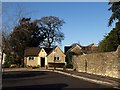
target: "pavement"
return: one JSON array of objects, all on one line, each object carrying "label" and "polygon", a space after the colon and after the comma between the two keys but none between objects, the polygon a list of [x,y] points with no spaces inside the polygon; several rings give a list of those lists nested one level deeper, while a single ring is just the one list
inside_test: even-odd
[{"label": "pavement", "polygon": [[116,78],[109,77],[105,76],[97,75],[84,72],[79,72],[72,70],[62,70],[58,69],[54,71],[56,72],[70,76],[81,79],[88,81],[89,81],[100,84],[112,86],[113,88],[120,89],[120,79]]},{"label": "pavement", "polygon": [[20,70],[24,71],[28,70],[26,71],[32,71],[30,70],[35,71],[46,71],[55,72],[69,76],[73,77],[87,81],[90,81],[91,82],[100,84],[105,85],[111,86],[116,89],[120,89],[120,79],[110,77],[97,75],[93,74],[91,74],[84,72],[78,72],[71,69],[64,70],[59,68],[54,70],[55,69],[43,69],[45,68],[39,69],[29,69],[24,68],[20,69],[7,69],[3,70],[4,72],[9,71],[22,71]]}]

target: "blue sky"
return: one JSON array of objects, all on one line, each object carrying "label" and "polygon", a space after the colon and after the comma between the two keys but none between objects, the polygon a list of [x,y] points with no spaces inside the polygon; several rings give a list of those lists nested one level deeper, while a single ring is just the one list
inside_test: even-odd
[{"label": "blue sky", "polygon": [[[65,23],[62,28],[62,31],[65,35],[65,39],[66,40],[62,41],[62,47],[66,45],[70,45],[74,43],[78,43],[78,42],[82,45],[88,45],[92,43],[94,43],[98,44],[100,40],[102,40],[105,34],[109,32],[114,27],[114,23],[112,27],[108,27],[108,20],[111,14],[111,12],[107,9],[111,6],[106,2],[69,2],[34,2],[36,3],[24,2],[15,3],[11,2],[13,3],[3,3],[3,9],[5,5],[11,8],[7,8],[8,14],[8,15],[12,15],[16,12],[16,8],[18,5],[23,6],[27,7],[26,8],[25,10],[28,12],[32,12],[33,13],[27,16],[30,16],[34,21],[34,19],[38,19],[44,16],[56,16],[60,18],[60,19],[64,19]],[[5,19],[4,15],[3,17],[3,21]]]}]

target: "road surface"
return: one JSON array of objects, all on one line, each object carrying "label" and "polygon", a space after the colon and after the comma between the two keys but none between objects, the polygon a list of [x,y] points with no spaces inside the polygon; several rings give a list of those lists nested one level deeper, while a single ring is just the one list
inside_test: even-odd
[{"label": "road surface", "polygon": [[86,81],[78,79],[79,78],[76,78],[68,76],[54,72],[44,71],[10,71],[12,72],[8,71],[10,72],[4,72],[3,75],[3,80],[2,82],[3,90],[10,90],[8,89],[12,90],[21,89],[19,90],[24,89],[32,89],[49,88],[53,88],[59,90],[63,90],[65,88],[111,88],[110,86],[102,85]]}]

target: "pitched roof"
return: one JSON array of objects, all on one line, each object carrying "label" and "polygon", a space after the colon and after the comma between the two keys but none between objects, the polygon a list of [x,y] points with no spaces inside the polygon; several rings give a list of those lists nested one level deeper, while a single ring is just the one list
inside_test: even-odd
[{"label": "pitched roof", "polygon": [[71,48],[73,47],[71,46],[65,46],[64,49],[64,53],[68,53],[66,52]]},{"label": "pitched roof", "polygon": [[44,48],[45,51],[48,55],[51,51],[52,53],[53,48]]},{"label": "pitched roof", "polygon": [[26,49],[25,48],[24,56],[38,56],[38,55],[41,50],[41,48],[37,47],[30,47]]},{"label": "pitched roof", "polygon": [[[69,47],[66,49],[69,49],[65,52],[68,53],[70,51],[74,52],[75,54],[75,52],[78,53],[79,53],[79,50],[81,54],[80,48],[81,50],[81,46],[77,43],[75,43],[73,44]],[[79,49],[74,50],[76,51],[71,51],[76,47],[79,47]]]},{"label": "pitched roof", "polygon": [[[40,52],[42,48],[36,47],[28,47],[30,48],[26,48],[24,52],[24,56],[38,56],[38,55]],[[64,55],[64,53],[58,46],[53,47],[55,48],[43,48],[47,54],[48,55],[53,52],[53,49],[54,51],[56,47],[58,47],[61,51]]]},{"label": "pitched roof", "polygon": [[75,47],[77,45],[81,47],[82,46],[78,43],[74,43],[70,46]]},{"label": "pitched roof", "polygon": [[[98,45],[93,43],[87,46],[82,46],[77,43],[75,43],[70,46],[65,47],[65,53],[67,54],[69,51],[73,53],[74,54],[79,54],[86,53],[90,53],[97,52]],[[81,48],[79,48],[73,49],[77,46]],[[74,50],[74,51],[71,50],[75,49]]]},{"label": "pitched roof", "polygon": [[87,46],[94,47],[98,47],[98,45],[94,43],[91,44]]},{"label": "pitched roof", "polygon": [[77,46],[81,47],[81,45],[77,43],[74,43],[70,46],[65,46],[64,49],[64,53],[66,53],[70,50]]},{"label": "pitched roof", "polygon": [[48,56],[50,54],[58,47],[63,54],[65,55],[63,51],[57,46],[56,46],[50,51],[52,52],[49,52]]}]

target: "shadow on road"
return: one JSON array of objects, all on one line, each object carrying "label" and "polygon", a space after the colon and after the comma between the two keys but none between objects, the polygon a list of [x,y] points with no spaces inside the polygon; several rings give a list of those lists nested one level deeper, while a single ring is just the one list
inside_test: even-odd
[{"label": "shadow on road", "polygon": [[18,71],[20,72],[16,71],[13,71],[9,72],[5,72],[2,74],[2,78],[5,79],[14,78],[18,78],[31,77],[35,76],[46,75],[46,73],[45,72],[35,71],[20,71],[22,72]]},{"label": "shadow on road", "polygon": [[56,84],[52,84],[38,85],[32,85],[26,86],[22,86],[8,87],[2,88],[2,90],[24,90],[22,89],[31,90],[35,89],[33,90],[38,89],[36,90],[40,89],[38,90],[43,89],[41,90],[45,89],[49,89],[50,87],[50,90],[52,89],[53,90],[63,90],[61,89],[68,86],[68,85],[63,83],[60,83]]}]

